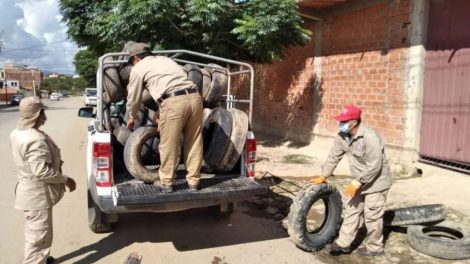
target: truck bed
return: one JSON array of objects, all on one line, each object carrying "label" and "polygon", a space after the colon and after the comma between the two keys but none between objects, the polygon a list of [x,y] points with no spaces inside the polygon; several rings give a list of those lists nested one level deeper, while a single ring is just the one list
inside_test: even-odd
[{"label": "truck bed", "polygon": [[[182,163],[178,169],[174,187],[174,192],[170,193],[165,193],[159,188],[151,184],[144,183],[143,181],[134,178],[125,170],[114,170],[121,172],[114,176],[115,186],[116,191],[114,193],[113,198],[115,205],[121,206],[134,205],[173,203],[177,203],[187,201],[200,201],[207,200],[228,202],[242,200],[253,195],[265,193],[267,191],[266,187],[251,178],[242,176],[235,173],[213,174],[205,173],[201,175],[200,190],[193,192],[189,191],[185,176],[185,168]],[[151,169],[157,169],[154,165]]]}]

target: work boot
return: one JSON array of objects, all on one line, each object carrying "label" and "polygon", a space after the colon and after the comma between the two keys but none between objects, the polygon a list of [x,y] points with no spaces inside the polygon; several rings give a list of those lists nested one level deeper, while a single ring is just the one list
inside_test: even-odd
[{"label": "work boot", "polygon": [[341,247],[335,242],[333,242],[330,246],[330,254],[333,255],[349,254],[351,251],[350,247]]},{"label": "work boot", "polygon": [[356,249],[356,253],[361,256],[366,257],[382,256],[384,255],[384,251],[372,252],[367,251],[367,249],[363,247]]},{"label": "work boot", "polygon": [[53,264],[55,262],[55,258],[51,256],[48,256],[46,260],[46,264]]},{"label": "work boot", "polygon": [[199,190],[199,184],[194,185],[188,184],[188,189],[190,192],[194,192]]},{"label": "work boot", "polygon": [[156,181],[152,184],[161,190],[161,192],[166,193],[171,193],[175,190],[173,190],[173,185],[164,185],[160,183],[162,182],[158,181]]}]

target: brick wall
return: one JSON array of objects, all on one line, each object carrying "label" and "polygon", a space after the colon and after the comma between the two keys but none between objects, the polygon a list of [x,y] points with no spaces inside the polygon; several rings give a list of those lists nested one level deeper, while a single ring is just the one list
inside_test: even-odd
[{"label": "brick wall", "polygon": [[[410,20],[410,0],[404,0],[397,2],[392,2],[333,16],[323,21],[321,44],[322,53],[321,62],[321,81],[315,77],[313,61],[315,52],[314,38],[306,46],[289,48],[285,60],[268,65],[256,65],[255,70],[256,77],[254,98],[253,117],[254,126],[260,130],[309,143],[315,134],[323,136],[334,136],[338,131],[338,123],[334,119],[343,105],[354,104],[363,109],[363,123],[376,129],[384,138],[388,145],[403,146],[404,139],[406,105],[404,95],[404,90],[406,86]],[[307,19],[304,26],[315,33],[315,22]],[[320,89],[314,89],[315,85],[320,85]],[[238,80],[233,83],[243,83]]]},{"label": "brick wall", "polygon": [[27,89],[28,90],[32,90],[33,86],[33,78],[35,87],[39,88],[41,84],[43,78],[42,77],[42,72],[38,70],[24,69],[10,67],[4,69],[5,73],[7,79],[11,79],[18,80],[21,88]]},{"label": "brick wall", "polygon": [[[313,89],[316,81],[313,71],[313,62],[315,43],[312,41],[305,46],[301,47],[293,47],[287,51],[285,60],[281,62],[275,62],[271,64],[255,65],[255,86],[253,112],[253,122],[255,129],[288,137],[303,141],[309,141],[311,137],[313,122],[312,114],[313,110]],[[234,92],[238,98],[248,98],[247,90],[238,88],[250,81],[246,78],[234,78],[235,88]],[[307,21],[305,26],[308,28],[314,28],[314,23]]]},{"label": "brick wall", "polygon": [[324,97],[317,130],[319,134],[331,135],[338,130],[338,123],[332,118],[337,115],[342,105],[355,104],[363,109],[363,122],[379,131],[385,139],[387,144],[400,146],[404,144],[405,106],[404,90],[406,83],[406,67],[408,58],[410,1],[400,1],[398,5],[393,2],[333,17],[324,21],[322,45],[322,70]]}]

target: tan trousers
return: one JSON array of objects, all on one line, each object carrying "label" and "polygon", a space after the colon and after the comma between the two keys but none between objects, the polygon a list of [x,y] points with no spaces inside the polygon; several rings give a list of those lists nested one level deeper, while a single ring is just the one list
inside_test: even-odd
[{"label": "tan trousers", "polygon": [[345,209],[344,218],[336,244],[341,247],[349,247],[355,238],[358,231],[364,223],[367,229],[367,237],[364,245],[368,252],[379,252],[383,251],[383,218],[388,190],[385,191],[361,195],[362,194],[357,194],[351,199],[345,202]]},{"label": "tan trousers", "polygon": [[202,165],[203,153],[202,126],[202,116],[203,108],[201,96],[197,93],[192,94],[177,96],[166,99],[160,105],[160,117],[159,121],[160,139],[159,149],[161,162],[159,173],[160,180],[163,185],[169,185],[173,184],[179,161],[180,145],[180,139],[182,134],[184,139],[184,161],[187,172],[186,177],[189,185],[196,185],[199,183],[200,171]]},{"label": "tan trousers", "polygon": [[53,238],[52,211],[52,207],[42,210],[25,210],[24,213],[26,222],[25,225],[25,240],[24,257],[23,264],[42,264],[46,263],[46,260],[50,253],[50,250]]}]

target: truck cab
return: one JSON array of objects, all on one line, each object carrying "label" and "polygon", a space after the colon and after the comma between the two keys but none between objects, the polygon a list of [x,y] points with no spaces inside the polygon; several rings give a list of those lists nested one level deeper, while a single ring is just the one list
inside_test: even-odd
[{"label": "truck cab", "polygon": [[[87,154],[87,182],[89,226],[92,231],[97,233],[110,231],[113,225],[118,219],[118,215],[122,213],[143,212],[171,212],[203,207],[208,207],[220,213],[231,214],[237,202],[248,199],[255,195],[265,193],[268,189],[254,179],[256,156],[256,141],[251,126],[251,117],[253,100],[254,72],[252,66],[245,63],[200,53],[184,50],[168,50],[164,51],[154,51],[154,55],[168,56],[181,65],[190,63],[202,67],[210,67],[211,63],[218,63],[224,65],[223,69],[228,77],[228,84],[224,93],[223,100],[218,107],[228,109],[241,107],[248,117],[248,129],[242,133],[244,145],[239,158],[234,168],[229,171],[220,172],[216,171],[205,171],[201,173],[200,190],[192,192],[187,188],[184,163],[179,165],[175,184],[175,191],[167,194],[155,186],[132,176],[123,160],[124,153],[123,146],[113,132],[115,128],[112,124],[117,122],[110,113],[110,109],[103,100],[103,78],[104,69],[109,65],[125,64],[128,60],[122,59],[129,53],[108,53],[99,58],[99,65],[97,75],[97,101],[96,108],[84,107],[79,110],[78,116],[91,118],[87,129],[88,141],[86,150]],[[248,98],[237,98],[231,93],[233,78],[242,77],[247,77],[245,84],[245,93]],[[158,171],[158,165],[147,164],[146,169]]]}]

